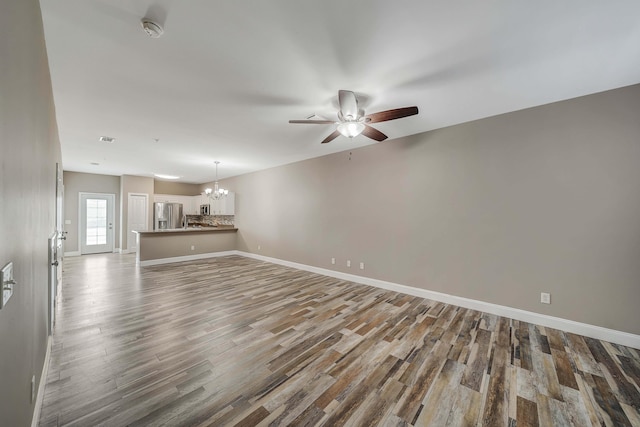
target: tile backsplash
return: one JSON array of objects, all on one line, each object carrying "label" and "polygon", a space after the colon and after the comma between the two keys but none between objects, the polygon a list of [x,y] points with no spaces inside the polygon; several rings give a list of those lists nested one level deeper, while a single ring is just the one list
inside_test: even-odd
[{"label": "tile backsplash", "polygon": [[212,226],[223,225],[234,226],[234,215],[187,215],[188,225]]}]

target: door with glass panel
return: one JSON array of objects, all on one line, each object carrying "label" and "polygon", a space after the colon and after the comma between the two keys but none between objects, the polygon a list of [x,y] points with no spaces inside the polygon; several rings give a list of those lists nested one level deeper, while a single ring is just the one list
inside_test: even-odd
[{"label": "door with glass panel", "polygon": [[111,194],[102,194],[80,193],[80,246],[81,254],[90,254],[108,252],[113,252],[114,230],[113,223],[114,217],[115,195]]}]

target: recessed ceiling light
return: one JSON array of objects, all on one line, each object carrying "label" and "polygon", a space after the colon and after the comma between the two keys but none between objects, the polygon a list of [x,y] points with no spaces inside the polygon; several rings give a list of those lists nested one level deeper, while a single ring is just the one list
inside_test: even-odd
[{"label": "recessed ceiling light", "polygon": [[181,177],[179,176],[168,175],[162,174],[154,174],[155,177],[163,179],[169,179],[171,180],[178,179]]},{"label": "recessed ceiling light", "polygon": [[116,139],[111,137],[105,136],[101,136],[99,139],[100,143],[101,142],[113,143],[115,140]]}]

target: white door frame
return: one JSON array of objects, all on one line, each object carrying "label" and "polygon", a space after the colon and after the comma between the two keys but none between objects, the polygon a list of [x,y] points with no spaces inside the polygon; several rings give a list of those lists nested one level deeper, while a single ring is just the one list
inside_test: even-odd
[{"label": "white door frame", "polygon": [[55,198],[56,216],[56,228],[49,239],[49,272],[48,319],[48,334],[53,336],[53,330],[55,322],[55,313],[57,298],[62,281],[63,242],[65,238],[63,215],[64,198],[63,175],[61,164],[57,161],[56,166],[56,194]]},{"label": "white door frame", "polygon": [[131,213],[131,196],[141,196],[145,198],[145,218],[146,230],[150,229],[149,228],[149,194],[145,193],[135,193],[129,192],[127,200],[127,246],[126,250],[121,251],[124,253],[137,252],[137,246],[135,251],[130,250],[132,247],[130,238],[131,228],[131,223],[130,219]]},{"label": "white door frame", "polygon": [[110,236],[112,244],[112,252],[116,252],[115,245],[115,194],[111,193],[83,192],[79,192],[78,195],[78,250],[82,256],[82,237],[83,239],[82,222],[83,215],[82,208],[82,196],[91,196],[106,197],[110,198],[111,203],[110,214],[113,221],[113,225],[111,229]]}]

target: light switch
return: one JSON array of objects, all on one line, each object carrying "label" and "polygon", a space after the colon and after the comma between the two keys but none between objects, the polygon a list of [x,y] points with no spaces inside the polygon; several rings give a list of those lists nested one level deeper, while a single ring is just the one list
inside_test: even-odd
[{"label": "light switch", "polygon": [[5,306],[12,295],[15,283],[13,276],[13,264],[14,263],[10,262],[4,266],[0,272],[0,284],[2,288],[2,297],[0,301],[0,309]]},{"label": "light switch", "polygon": [[69,225],[71,224],[71,220],[67,219],[64,221],[65,225]]}]

